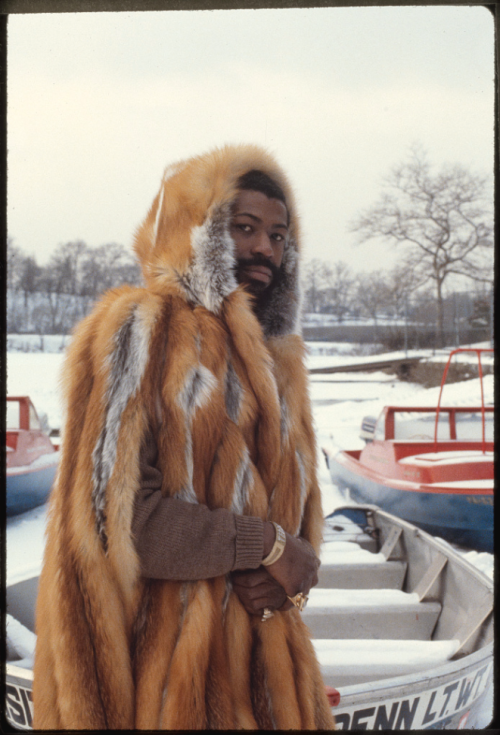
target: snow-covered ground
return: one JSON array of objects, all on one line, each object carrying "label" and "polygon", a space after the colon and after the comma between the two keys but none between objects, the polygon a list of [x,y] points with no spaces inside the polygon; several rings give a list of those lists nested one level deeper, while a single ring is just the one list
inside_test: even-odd
[{"label": "snow-covered ground", "polygon": [[[325,516],[347,500],[332,483],[324,459],[321,448],[333,443],[343,448],[356,449],[365,446],[359,435],[361,420],[366,415],[377,417],[384,405],[436,406],[440,388],[426,389],[419,385],[401,381],[382,372],[357,373],[316,374],[311,376],[310,389],[317,440],[318,468]],[[60,372],[64,355],[59,350],[60,338],[52,341],[56,352],[9,352],[7,356],[7,390],[9,395],[29,395],[39,413],[46,413],[50,428],[60,428],[62,417],[59,384]],[[43,535],[46,519],[46,507],[42,506],[16,518],[8,519],[7,582],[11,584],[29,576],[41,561],[43,550]],[[340,346],[333,343],[310,343],[309,368],[326,364],[333,365],[349,364],[362,359],[352,346]],[[480,402],[479,380],[473,379],[445,386],[442,405],[465,405]],[[483,552],[463,551],[466,558],[489,576],[493,578],[493,555]],[[493,405],[493,375],[487,375],[484,379],[485,403]],[[425,350],[425,358],[444,361],[444,355],[435,355]],[[485,727],[489,721],[489,712],[485,712]],[[30,539],[27,544],[26,531],[29,527]],[[12,633],[19,634],[13,627]]]},{"label": "snow-covered ground", "polygon": [[[400,381],[396,377],[381,372],[357,373],[316,374],[311,376],[310,389],[318,448],[318,467],[325,514],[344,503],[345,499],[331,481],[321,449],[333,443],[345,449],[356,449],[364,446],[359,433],[362,418],[367,415],[377,417],[384,405],[436,406],[440,388],[426,389],[419,385]],[[62,417],[59,380],[64,354],[59,349],[62,337],[57,336],[45,343],[47,347],[55,352],[7,352],[7,391],[9,395],[29,395],[39,413],[46,413],[50,428],[61,428]],[[368,357],[355,357],[357,346],[334,343],[315,343],[309,343],[308,366],[340,365],[372,359]],[[445,386],[442,399],[442,405],[465,405],[480,402],[479,380],[473,379]],[[493,574],[493,555],[470,552],[470,557],[488,574]],[[485,404],[493,404],[493,375],[486,375],[484,379]],[[434,355],[428,350],[420,352],[428,359],[445,359],[446,352]],[[475,359],[473,355],[462,359]],[[325,350],[334,354],[324,355]]]}]

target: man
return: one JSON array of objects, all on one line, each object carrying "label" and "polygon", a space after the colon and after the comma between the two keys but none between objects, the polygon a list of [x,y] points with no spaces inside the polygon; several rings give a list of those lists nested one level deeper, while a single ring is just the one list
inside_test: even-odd
[{"label": "man", "polygon": [[323,519],[315,468],[316,455],[304,363],[304,346],[298,334],[298,276],[299,232],[292,191],[273,158],[255,146],[229,146],[167,168],[157,197],[136,236],[135,247],[143,269],[146,288],[123,287],[108,293],[78,328],[67,357],[64,379],[67,413],[61,463],[51,501],[46,550],[37,603],[37,643],[34,672],[34,727],[44,729],[248,729],[333,728],[333,720],[309,635],[298,610],[316,580]]}]

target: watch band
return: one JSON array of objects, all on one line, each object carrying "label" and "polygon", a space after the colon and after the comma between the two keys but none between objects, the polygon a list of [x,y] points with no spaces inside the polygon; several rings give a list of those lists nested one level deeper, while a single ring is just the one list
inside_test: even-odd
[{"label": "watch band", "polygon": [[261,562],[263,566],[268,566],[276,562],[280,558],[284,551],[286,544],[286,535],[282,527],[276,523],[272,522],[275,528],[276,536],[273,546],[270,553]]}]

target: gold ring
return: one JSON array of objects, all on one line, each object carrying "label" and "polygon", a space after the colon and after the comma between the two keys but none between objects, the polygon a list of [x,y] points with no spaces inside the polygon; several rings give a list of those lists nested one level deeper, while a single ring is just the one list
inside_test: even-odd
[{"label": "gold ring", "polygon": [[275,612],[271,611],[268,607],[265,607],[263,610],[263,615],[261,619],[262,622],[264,622],[270,618],[273,617],[274,613]]},{"label": "gold ring", "polygon": [[308,596],[303,594],[304,593],[300,592],[293,597],[287,596],[287,597],[299,611],[303,610],[308,600]]}]

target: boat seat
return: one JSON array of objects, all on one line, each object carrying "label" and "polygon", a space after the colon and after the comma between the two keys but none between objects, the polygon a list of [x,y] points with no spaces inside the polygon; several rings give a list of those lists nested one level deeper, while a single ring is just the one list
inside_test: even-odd
[{"label": "boat seat", "polygon": [[332,541],[324,544],[321,551],[321,564],[318,574],[319,581],[318,586],[325,588],[341,588],[346,589],[359,588],[366,589],[373,588],[402,589],[408,563],[400,560],[388,560],[384,553],[374,553],[362,548],[357,543],[340,541]]},{"label": "boat seat", "polygon": [[420,602],[417,593],[406,593],[396,589],[325,589],[315,587],[310,593],[308,603],[302,614],[304,621],[310,630],[313,638],[360,639],[415,639],[429,641],[441,611],[441,604],[437,602]]},{"label": "boat seat", "polygon": [[487,450],[484,454],[481,450],[451,450],[453,451],[430,452],[404,457],[399,460],[400,464],[411,465],[432,466],[437,464],[442,465],[448,464],[451,465],[474,462],[489,463],[493,461],[493,452]]},{"label": "boat seat", "polygon": [[362,589],[402,589],[407,567],[406,562],[395,560],[386,561],[384,559],[376,563],[351,563],[347,561],[341,563],[323,562],[318,572],[319,586],[323,588]]},{"label": "boat seat", "polygon": [[312,641],[316,652],[325,684],[336,688],[400,676],[418,673],[444,664],[454,656],[460,645],[458,640],[431,641],[409,640],[360,640],[316,639]]}]

